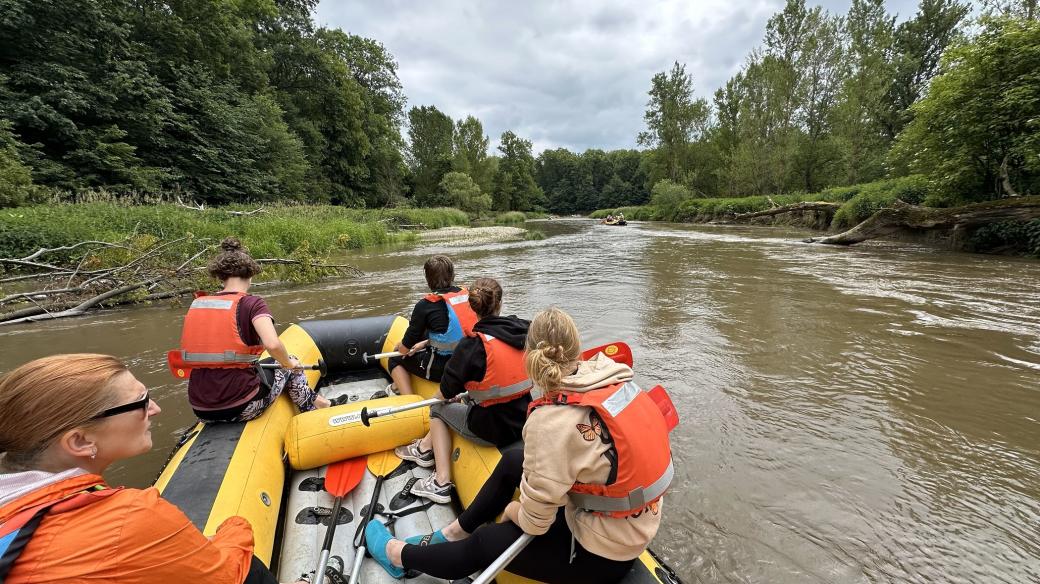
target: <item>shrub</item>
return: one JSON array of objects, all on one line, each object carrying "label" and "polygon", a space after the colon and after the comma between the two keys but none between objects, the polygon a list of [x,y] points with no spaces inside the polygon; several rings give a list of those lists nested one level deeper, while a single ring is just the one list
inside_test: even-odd
[{"label": "shrub", "polygon": [[526,219],[524,212],[514,211],[503,213],[495,217],[495,224],[516,224],[523,223]]}]

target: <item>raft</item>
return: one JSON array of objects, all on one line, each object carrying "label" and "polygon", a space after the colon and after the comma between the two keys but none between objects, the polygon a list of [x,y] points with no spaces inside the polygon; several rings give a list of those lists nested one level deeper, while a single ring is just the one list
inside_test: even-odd
[{"label": "raft", "polygon": [[[358,418],[362,406],[381,406],[420,399],[409,396],[386,397],[385,389],[390,382],[386,359],[373,363],[366,356],[392,351],[404,334],[408,322],[401,317],[387,316],[342,320],[305,321],[291,326],[279,336],[289,351],[306,364],[323,359],[330,373],[323,379],[318,371],[307,371],[308,383],[327,397],[347,396],[345,404],[300,415],[284,394],[260,417],[247,423],[198,424],[183,435],[154,485],[166,499],[179,507],[206,536],[213,535],[224,520],[233,515],[245,517],[254,528],[255,553],[284,583],[314,571],[330,520],[338,521],[331,554],[334,564],[348,576],[355,556],[353,544],[377,480],[367,469],[361,483],[346,496],[337,518],[330,517],[334,499],[322,487],[328,463],[374,449],[391,448],[426,432],[429,424],[428,408],[412,410],[381,426],[363,427]],[[408,494],[410,483],[433,472],[406,461],[383,480],[376,517],[385,522],[392,517],[392,530],[399,539],[427,533],[448,525],[466,505],[470,504],[501,458],[498,448],[476,445],[453,432],[452,460],[456,494],[452,504],[435,504]],[[623,582],[628,584],[679,583],[678,577],[649,550],[641,555]],[[368,556],[361,565],[360,582],[367,584],[388,584],[397,582]],[[412,376],[413,387],[422,397],[431,397],[439,389],[435,383]],[[531,581],[503,571],[495,580],[500,583],[522,583]],[[430,576],[409,572],[406,582],[443,582]]]},{"label": "raft", "polygon": [[623,219],[621,220],[617,220],[611,221],[603,220],[601,223],[605,225],[614,226],[626,226],[628,221]]}]

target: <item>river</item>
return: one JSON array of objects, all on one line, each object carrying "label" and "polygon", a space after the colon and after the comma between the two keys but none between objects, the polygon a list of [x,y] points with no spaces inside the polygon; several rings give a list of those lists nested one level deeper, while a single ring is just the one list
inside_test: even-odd
[{"label": "river", "polygon": [[[484,275],[499,278],[505,289],[504,311],[528,317],[553,303],[575,316],[587,346],[621,339],[633,346],[638,381],[646,387],[659,382],[669,389],[683,420],[671,437],[678,475],[664,505],[665,521],[653,546],[688,583],[937,582],[1040,582],[1040,261],[945,252],[905,243],[869,243],[852,249],[802,244],[803,232],[776,228],[636,224],[609,228],[584,219],[530,223],[548,235],[547,239],[460,247],[444,245],[365,251],[346,258],[368,274],[362,279],[328,281],[301,288],[268,286],[253,290],[266,298],[280,322],[408,312],[425,287],[420,264],[433,252],[453,255],[462,284]],[[111,311],[85,318],[0,328],[0,372],[47,353],[87,351],[111,353],[126,359],[164,410],[153,425],[154,451],[110,470],[110,481],[143,487],[154,479],[179,433],[192,422],[183,383],[173,382],[164,365],[164,352],[176,345],[186,302]]]}]

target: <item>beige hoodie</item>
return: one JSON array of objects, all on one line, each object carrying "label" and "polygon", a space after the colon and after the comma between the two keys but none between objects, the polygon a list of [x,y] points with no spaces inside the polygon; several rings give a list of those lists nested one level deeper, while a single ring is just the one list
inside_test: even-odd
[{"label": "beige hoodie", "polygon": [[[650,509],[634,516],[618,518],[594,514],[579,510],[570,502],[568,492],[575,482],[604,484],[609,476],[611,465],[605,455],[611,448],[592,430],[591,407],[546,406],[538,408],[530,415],[523,429],[524,447],[524,470],[520,488],[519,526],[527,533],[537,535],[545,533],[554,521],[559,507],[564,505],[567,524],[577,541],[589,552],[617,561],[636,559],[647,547],[659,528],[662,499]],[[561,389],[577,392],[583,392],[632,379],[632,369],[599,353],[592,360],[581,362],[574,374],[564,378]]]}]

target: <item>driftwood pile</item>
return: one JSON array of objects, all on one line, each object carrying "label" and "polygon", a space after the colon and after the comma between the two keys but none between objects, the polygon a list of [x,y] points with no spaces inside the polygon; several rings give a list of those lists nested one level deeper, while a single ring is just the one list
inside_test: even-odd
[{"label": "driftwood pile", "polygon": [[[146,236],[136,236],[120,242],[84,241],[71,245],[52,248],[42,248],[22,258],[0,258],[0,300],[0,325],[39,321],[82,315],[100,307],[158,300],[187,295],[208,284],[204,264],[216,252],[216,242],[185,237],[164,241]],[[259,258],[258,263],[297,266],[326,275],[337,273],[359,276],[363,273],[353,266],[287,258]]]}]

